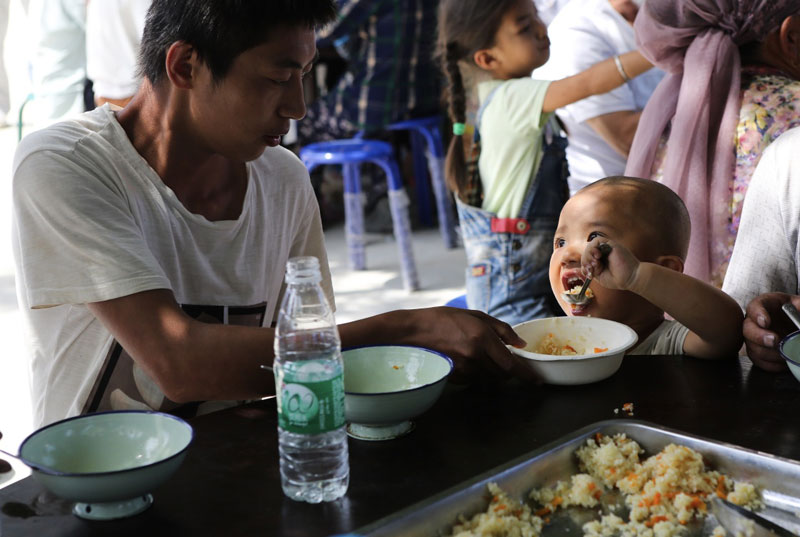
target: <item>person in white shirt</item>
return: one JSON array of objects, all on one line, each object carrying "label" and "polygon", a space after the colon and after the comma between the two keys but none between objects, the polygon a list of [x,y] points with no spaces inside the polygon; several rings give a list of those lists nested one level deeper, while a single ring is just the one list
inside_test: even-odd
[{"label": "person in white shirt", "polygon": [[[273,363],[273,325],[281,298],[286,260],[296,255],[318,256],[327,293],[333,298],[319,214],[308,174],[299,159],[279,144],[291,121],[304,116],[303,79],[316,59],[315,28],[336,17],[333,0],[252,2],[229,0],[154,0],[141,42],[143,82],[129,104],[118,112],[108,105],[28,136],[18,148],[13,167],[13,245],[18,281],[18,299],[30,331],[33,404],[37,426],[84,412],[129,408],[153,408],[189,415],[234,402],[262,397],[274,391],[274,378],[259,367]],[[509,326],[480,312],[442,307],[392,312],[339,326],[343,347],[382,343],[411,344],[435,349],[454,358],[457,374],[533,376],[529,369],[515,359],[505,344],[525,345]]]},{"label": "person in white shirt", "polygon": [[151,0],[90,0],[87,5],[86,40],[87,77],[92,81],[95,104],[99,106],[107,102],[124,107],[136,91],[140,82],[137,72],[137,61],[140,43],[146,15]]},{"label": "person in white shirt", "polygon": [[748,358],[758,367],[768,371],[784,371],[787,366],[777,350],[781,338],[797,329],[781,310],[782,304],[790,302],[800,309],[800,215],[800,162],[796,157],[800,144],[800,126],[787,131],[765,149],[752,177],[744,200],[739,230],[722,289],[733,297],[746,312],[743,331]]},{"label": "person in white shirt", "polygon": [[533,0],[540,18],[545,25],[549,25],[561,9],[572,0]]},{"label": "person in white shirt", "polygon": [[31,68],[33,101],[26,107],[26,122],[40,127],[62,119],[72,117],[86,110],[84,96],[86,77],[85,27],[86,19],[86,0],[31,0],[28,15],[32,35],[33,49]]},{"label": "person in white shirt", "polygon": [[[569,144],[566,150],[570,174],[569,182],[571,193],[604,176],[623,175],[628,154],[641,112],[664,73],[658,69],[652,69],[609,92],[585,99],[559,109],[556,114],[564,124],[568,133]],[[571,0],[555,17],[547,28],[551,44],[550,60],[533,74],[536,78],[554,80],[577,74],[600,60],[632,50],[637,48],[632,24],[638,12],[638,3],[632,0]]]}]

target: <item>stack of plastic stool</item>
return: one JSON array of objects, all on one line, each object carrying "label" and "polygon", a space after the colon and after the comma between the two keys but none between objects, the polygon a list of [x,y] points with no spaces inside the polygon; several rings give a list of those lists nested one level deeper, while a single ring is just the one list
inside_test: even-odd
[{"label": "stack of plastic stool", "polygon": [[391,144],[374,140],[352,139],[321,142],[307,145],[300,150],[300,157],[310,172],[319,165],[338,164],[342,165],[344,181],[345,233],[351,269],[360,270],[366,269],[364,237],[364,220],[360,176],[360,165],[365,162],[371,162],[377,165],[386,173],[388,185],[388,194],[394,232],[402,268],[402,274],[405,290],[412,291],[419,289],[419,281],[412,248],[408,198],[403,187],[401,175],[394,156]]},{"label": "stack of plastic stool", "polygon": [[[448,191],[444,175],[444,163],[445,155],[440,130],[441,119],[438,115],[393,123],[386,127],[390,130],[410,130],[412,150],[414,157],[414,168],[417,181],[422,185],[425,178],[424,167],[425,152],[424,148],[427,144],[427,161],[433,189],[436,200],[438,218],[440,231],[446,247],[453,248],[457,246],[457,237],[455,231],[455,224],[456,220],[451,197]],[[423,222],[427,214],[424,195],[420,208],[420,214]]]}]

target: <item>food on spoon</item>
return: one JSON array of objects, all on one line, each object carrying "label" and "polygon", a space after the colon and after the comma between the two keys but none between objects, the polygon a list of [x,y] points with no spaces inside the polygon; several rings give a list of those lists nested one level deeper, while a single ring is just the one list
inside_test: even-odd
[{"label": "food on spoon", "polygon": [[[561,294],[565,296],[570,295],[575,296],[579,294],[583,284],[583,282],[579,280],[574,280],[574,285],[572,285],[570,289]],[[594,294],[590,286],[585,290],[584,298],[584,302],[587,302],[594,298]],[[565,298],[566,301],[570,299]],[[571,280],[571,284],[573,283]]]}]

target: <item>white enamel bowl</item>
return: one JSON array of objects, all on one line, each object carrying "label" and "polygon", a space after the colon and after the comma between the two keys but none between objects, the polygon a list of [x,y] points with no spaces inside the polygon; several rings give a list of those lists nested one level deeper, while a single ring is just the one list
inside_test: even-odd
[{"label": "white enamel bowl", "polygon": [[410,420],[428,410],[439,397],[453,368],[452,359],[437,352],[419,347],[405,346],[375,345],[343,350],[345,397],[345,411],[349,434],[354,437],[369,440],[380,440],[394,438],[407,433],[414,427]]},{"label": "white enamel bowl", "polygon": [[785,359],[791,373],[800,381],[800,331],[797,331],[788,335],[782,339],[779,345],[779,350],[784,359]]},{"label": "white enamel bowl", "polygon": [[177,417],[157,412],[137,411],[117,411],[92,414],[66,419],[41,428],[27,437],[20,447],[20,457],[32,470],[32,475],[57,496],[77,502],[72,512],[80,517],[96,520],[121,518],[139,513],[151,505],[153,501],[150,492],[167,480],[180,465],[193,438],[193,430],[189,424]]},{"label": "white enamel bowl", "polygon": [[[621,365],[625,352],[636,344],[637,334],[626,325],[610,320],[591,317],[554,317],[532,320],[516,325],[513,329],[529,344],[525,349],[509,348],[517,355],[547,383],[561,385],[577,385],[600,381],[614,374]],[[553,334],[555,340],[572,346],[579,354],[564,356],[541,354],[535,351],[549,334]]]}]

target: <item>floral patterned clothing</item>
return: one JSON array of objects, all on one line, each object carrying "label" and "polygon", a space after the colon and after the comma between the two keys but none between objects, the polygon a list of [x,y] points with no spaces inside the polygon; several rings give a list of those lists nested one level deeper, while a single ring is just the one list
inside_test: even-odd
[{"label": "floral patterned clothing", "polygon": [[[734,173],[730,183],[728,200],[714,200],[726,205],[729,211],[728,222],[728,235],[723,239],[711,245],[711,284],[721,287],[730,259],[739,225],[743,200],[751,177],[765,148],[787,130],[800,125],[800,82],[774,68],[759,66],[743,66],[741,73],[741,105],[734,146],[736,161]],[[661,181],[669,131],[662,136],[653,165],[654,172],[650,178]],[[692,225],[704,225],[693,220]]]}]

